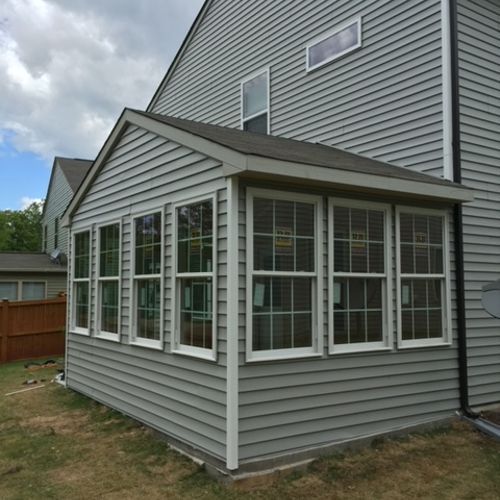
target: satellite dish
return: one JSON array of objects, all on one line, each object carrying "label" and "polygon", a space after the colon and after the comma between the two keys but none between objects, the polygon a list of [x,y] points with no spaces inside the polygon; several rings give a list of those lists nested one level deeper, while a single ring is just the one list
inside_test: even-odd
[{"label": "satellite dish", "polygon": [[50,254],[50,258],[53,263],[60,263],[61,253],[62,252],[58,249],[56,249]]},{"label": "satellite dish", "polygon": [[482,296],[481,301],[484,309],[493,317],[500,318],[500,280],[495,281],[486,285],[482,288]]}]

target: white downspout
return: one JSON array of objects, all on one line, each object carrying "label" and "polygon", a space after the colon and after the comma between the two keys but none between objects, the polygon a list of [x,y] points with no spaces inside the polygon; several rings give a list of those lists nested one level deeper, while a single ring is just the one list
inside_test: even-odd
[{"label": "white downspout", "polygon": [[451,28],[449,0],[441,0],[441,21],[442,43],[442,90],[443,112],[443,177],[448,180],[453,180],[453,146],[452,142],[453,138],[452,129],[452,77],[451,44]]}]

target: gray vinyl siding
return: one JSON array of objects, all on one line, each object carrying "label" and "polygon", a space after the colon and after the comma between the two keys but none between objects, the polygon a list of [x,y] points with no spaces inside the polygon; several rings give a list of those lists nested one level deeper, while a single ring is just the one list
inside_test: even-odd
[{"label": "gray vinyl siding", "polygon": [[[258,69],[269,67],[271,75],[271,134],[333,145],[364,155],[442,176],[443,151],[442,130],[441,18],[439,0],[409,1],[405,0],[351,1],[344,0],[316,1],[285,0],[281,2],[214,0],[203,21],[191,40],[171,77],[151,111],[236,128],[240,128],[240,81]],[[314,39],[359,16],[363,19],[363,48],[309,73],[305,69],[305,46]]]},{"label": "gray vinyl siding", "polygon": [[500,400],[500,320],[490,317],[483,309],[481,303],[481,288],[487,283],[500,278],[500,106],[500,5],[498,1],[482,0],[459,1],[459,32],[462,167],[463,183],[475,189],[475,201],[464,206],[464,220],[466,299],[469,365],[469,382],[472,405],[479,405]]},{"label": "gray vinyl siding", "polygon": [[[70,387],[94,398],[168,435],[221,459],[225,457],[226,435],[226,282],[226,182],[221,176],[221,166],[219,162],[132,125],[121,137],[73,218],[72,232],[91,227],[93,238],[91,337],[73,334],[69,335],[68,382]],[[172,287],[172,203],[201,195],[209,195],[215,192],[217,197],[218,227],[218,291],[217,320],[218,354],[216,363],[171,353]],[[135,214],[143,214],[164,209],[165,258],[164,275],[164,347],[162,351],[129,345],[131,296],[130,281],[133,268],[131,260],[132,218]],[[118,343],[95,338],[97,278],[96,273],[96,245],[97,227],[100,223],[121,220],[122,226],[121,337]]]},{"label": "gray vinyl siding", "polygon": [[62,293],[66,293],[67,280],[67,276],[65,272],[61,273],[0,273],[0,282],[5,281],[30,282],[46,282],[46,298],[49,299],[57,298]]},{"label": "gray vinyl siding", "polygon": [[[393,431],[412,426],[440,420],[452,416],[459,406],[458,358],[455,334],[452,346],[398,350],[396,331],[396,306],[395,233],[394,226],[392,231],[393,263],[393,302],[390,306],[393,312],[394,345],[392,351],[328,355],[328,251],[327,244],[328,224],[326,208],[328,196],[343,198],[346,194],[325,191],[316,193],[324,196],[323,233],[323,354],[320,358],[249,363],[245,363],[245,319],[240,319],[240,398],[239,402],[240,458],[243,463],[263,457],[295,452],[308,448]],[[240,317],[245,318],[246,263],[245,240],[245,186],[240,188]],[[351,193],[348,197],[358,199],[358,195]],[[374,200],[388,203],[392,200]]]},{"label": "gray vinyl siding", "polygon": [[[73,192],[68,183],[63,173],[58,165],[56,165],[46,203],[43,221],[43,225],[47,227],[47,248],[46,252],[49,254],[56,249],[55,244],[55,219],[58,218],[60,219],[70,202],[73,196]],[[68,255],[68,232],[67,228],[63,228],[59,222],[58,241],[58,247],[64,254]]]}]

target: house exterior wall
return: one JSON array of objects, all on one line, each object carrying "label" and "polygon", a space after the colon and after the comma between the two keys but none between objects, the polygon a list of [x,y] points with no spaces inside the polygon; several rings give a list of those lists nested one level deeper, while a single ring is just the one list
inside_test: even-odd
[{"label": "house exterior wall", "polygon": [[[55,242],[55,218],[60,219],[65,211],[73,196],[73,192],[68,183],[63,173],[58,165],[56,165],[51,184],[49,187],[49,195],[44,210],[43,223],[43,227],[47,226],[47,232],[46,253],[50,254],[56,249]],[[57,248],[67,255],[68,253],[68,230],[59,223],[58,238],[58,243]]]},{"label": "house exterior wall", "polygon": [[0,282],[6,281],[29,282],[46,282],[46,299],[58,298],[61,293],[66,293],[67,283],[66,272],[60,273],[12,273],[0,272]]},{"label": "house exterior wall", "polygon": [[499,179],[500,165],[500,2],[492,0],[458,0],[459,66],[460,90],[462,177],[465,184],[475,189],[475,201],[464,205],[464,237],[466,296],[466,309],[469,363],[469,382],[472,405],[478,405],[500,400],[500,320],[490,317],[483,309],[481,303],[481,288],[487,283],[500,278],[500,183]]},{"label": "house exterior wall", "polygon": [[[333,145],[364,155],[438,175],[442,174],[443,164],[441,38],[441,0],[412,1],[400,0],[355,1],[337,0],[317,2],[312,1],[284,0],[279,2],[214,0],[205,18],[189,44],[169,82],[150,111],[240,129],[240,81],[261,68],[270,67],[271,134]],[[306,72],[306,43],[359,16],[362,20],[363,48],[314,71]]]},{"label": "house exterior wall", "polygon": [[[170,436],[221,459],[225,458],[226,432],[226,304],[226,182],[221,176],[221,163],[132,125],[122,136],[73,218],[72,232],[92,227],[92,281],[91,336],[69,334],[67,382],[70,387],[123,412]],[[216,193],[218,220],[218,292],[217,315],[218,354],[216,363],[170,353],[172,341],[171,323],[172,313],[172,204],[199,195]],[[164,350],[159,350],[129,345],[130,324],[131,232],[133,215],[159,209],[165,209],[164,230],[166,237],[164,275]],[[96,225],[117,220],[122,221],[121,318],[121,334],[119,343],[95,338],[96,303]]]}]

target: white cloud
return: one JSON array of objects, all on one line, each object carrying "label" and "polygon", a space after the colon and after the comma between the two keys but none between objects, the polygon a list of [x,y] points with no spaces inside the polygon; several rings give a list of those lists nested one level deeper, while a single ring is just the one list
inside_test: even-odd
[{"label": "white cloud", "polygon": [[29,207],[31,204],[36,203],[41,203],[43,200],[39,198],[33,198],[25,196],[26,197],[22,197],[20,202],[21,210],[23,210]]},{"label": "white cloud", "polygon": [[56,155],[92,158],[96,155],[124,107],[145,108],[182,41],[185,34],[201,5],[203,0],[184,1],[180,0],[71,0],[3,0],[0,17],[0,129],[12,131],[12,142],[19,151],[28,151],[46,158],[48,162]]}]

